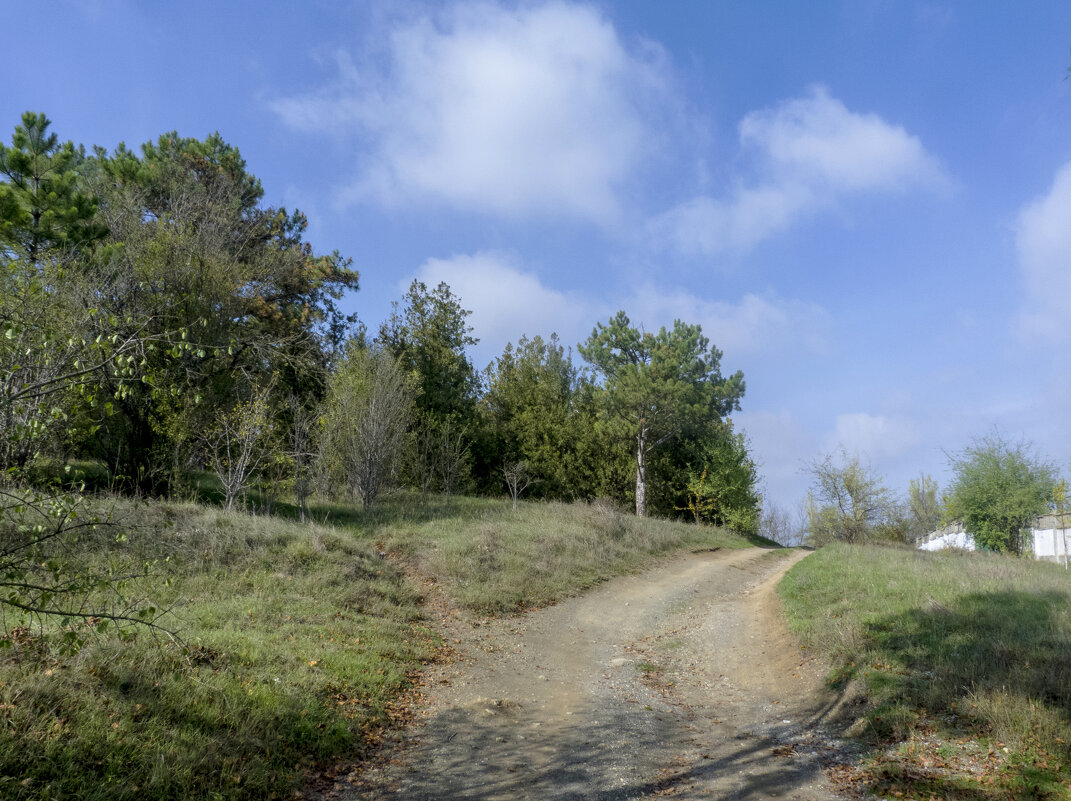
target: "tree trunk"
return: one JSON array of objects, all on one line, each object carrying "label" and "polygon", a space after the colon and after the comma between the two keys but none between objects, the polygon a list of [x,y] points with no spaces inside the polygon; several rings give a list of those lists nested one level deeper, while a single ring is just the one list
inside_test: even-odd
[{"label": "tree trunk", "polygon": [[637,449],[636,454],[637,466],[635,496],[636,502],[636,517],[647,517],[646,491],[647,487],[646,470],[647,429],[642,425],[637,437]]}]

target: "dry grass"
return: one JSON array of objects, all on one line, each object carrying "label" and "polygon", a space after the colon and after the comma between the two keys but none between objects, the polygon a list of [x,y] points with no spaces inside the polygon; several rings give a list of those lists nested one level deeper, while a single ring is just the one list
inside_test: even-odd
[{"label": "dry grass", "polygon": [[360,535],[373,538],[387,549],[411,559],[423,573],[435,577],[462,606],[484,612],[507,611],[545,603],[572,595],[611,577],[643,568],[660,555],[689,549],[749,547],[753,541],[721,529],[655,519],[640,519],[607,502],[579,503],[522,503],[515,511],[509,501],[466,499],[464,512],[428,519],[356,522]]}]

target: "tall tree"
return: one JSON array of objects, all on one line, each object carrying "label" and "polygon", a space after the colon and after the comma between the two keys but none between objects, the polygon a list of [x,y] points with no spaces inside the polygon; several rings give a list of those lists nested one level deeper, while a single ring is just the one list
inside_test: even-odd
[{"label": "tall tree", "polygon": [[745,389],[742,371],[723,378],[720,369],[721,351],[711,345],[698,326],[675,321],[672,329],[661,328],[657,335],[634,328],[624,311],[619,311],[606,325],[598,324],[587,341],[579,346],[580,353],[602,376],[601,397],[605,414],[618,422],[621,432],[632,441],[635,458],[635,493],[636,515],[647,515],[648,460],[651,453],[668,441],[719,421],[733,410],[737,410]]},{"label": "tall tree", "polygon": [[478,388],[478,376],[465,350],[477,342],[467,321],[472,312],[465,310],[445,282],[431,290],[420,280],[414,280],[402,300],[394,303],[391,316],[381,326],[374,343],[387,349],[416,383],[417,391],[412,429],[413,450],[409,465],[410,480],[424,492],[436,485],[449,495],[466,481],[470,465]]},{"label": "tall tree", "polygon": [[[69,142],[60,144],[45,115],[26,112],[13,134],[11,148],[0,144],[0,266],[0,468],[22,465],[51,438],[61,438],[74,394],[100,381],[100,374],[117,363],[107,317],[91,313],[96,289],[79,270],[89,257],[94,243],[104,235],[103,227],[94,221],[96,204],[84,189],[77,170],[83,155]],[[123,347],[128,348],[133,342],[124,336]]]},{"label": "tall tree", "polygon": [[465,350],[478,343],[467,321],[472,312],[464,309],[445,281],[431,291],[422,281],[414,280],[402,300],[402,304],[394,302],[391,317],[381,325],[376,341],[391,351],[404,368],[416,376],[420,390],[417,401],[418,411],[437,420],[452,416],[470,421],[474,409],[478,387],[477,374]]},{"label": "tall tree", "polygon": [[31,269],[35,269],[42,256],[64,254],[100,239],[106,231],[95,219],[96,201],[81,185],[78,168],[84,160],[84,153],[70,142],[60,143],[56,134],[49,131],[51,122],[44,114],[26,111],[15,130],[10,148],[0,143],[0,174],[5,180],[0,183],[0,247],[13,259],[23,259]]},{"label": "tall tree", "polygon": [[220,410],[232,407],[238,386],[274,383],[280,392],[321,395],[328,358],[350,320],[335,305],[344,291],[357,287],[357,275],[339,254],[316,255],[302,238],[307,221],[300,213],[260,206],[263,190],[237,151],[216,133],[201,141],[168,133],[142,147],[140,156],[121,145],[111,155],[98,149],[95,159],[94,185],[100,198],[100,214],[110,230],[108,243],[94,267],[99,287],[97,305],[129,323],[130,327],[155,332],[185,330],[189,346],[180,354],[158,351],[147,356],[147,385],[118,399],[119,417],[102,420],[104,432],[83,445],[147,489],[161,489],[197,455],[196,432],[209,429]]},{"label": "tall tree", "polygon": [[511,464],[522,462],[532,482],[531,493],[540,497],[565,498],[593,494],[592,476],[586,474],[585,458],[594,422],[593,405],[589,402],[590,382],[584,372],[578,369],[555,335],[548,339],[522,337],[514,348],[511,342],[486,371],[482,406],[487,437],[485,461],[490,480],[497,484],[499,470],[505,461]]},{"label": "tall tree", "polygon": [[935,531],[940,523],[942,514],[942,506],[939,498],[937,482],[928,475],[922,475],[917,479],[910,479],[907,500],[907,521],[909,533],[914,540]]}]

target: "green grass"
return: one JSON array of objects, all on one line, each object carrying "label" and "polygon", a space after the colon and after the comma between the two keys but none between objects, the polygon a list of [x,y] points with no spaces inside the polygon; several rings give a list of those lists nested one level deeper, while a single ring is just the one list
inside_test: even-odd
[{"label": "green grass", "polygon": [[[659,556],[678,551],[711,548],[743,548],[759,542],[716,528],[656,519],[640,519],[605,502],[583,503],[522,503],[515,512],[509,500],[457,498],[448,503],[438,499],[430,510],[412,502],[415,497],[401,496],[364,515],[356,511],[331,516],[352,526],[359,537],[373,540],[384,549],[411,561],[422,573],[439,581],[459,605],[478,612],[493,613],[542,605],[577,593],[609,578],[643,568]],[[319,513],[332,511],[321,507]]]},{"label": "green grass", "polygon": [[[1017,797],[1071,797],[1071,578],[1061,566],[994,555],[958,553],[926,553],[900,549],[836,545],[823,548],[791,569],[779,588],[791,624],[807,644],[834,662],[833,684],[861,689],[868,701],[859,728],[879,749],[866,772],[872,788],[882,793],[978,799]],[[929,768],[935,755],[949,768],[942,772]],[[987,770],[974,776],[970,764],[989,763]],[[890,743],[902,744],[893,758]]]},{"label": "green grass", "polygon": [[156,584],[145,588],[172,611],[160,621],[182,634],[190,650],[140,634],[134,641],[94,638],[76,656],[63,656],[52,648],[47,637],[28,633],[17,646],[0,655],[0,797],[7,799],[266,798],[285,794],[299,783],[303,768],[359,752],[390,719],[391,705],[407,685],[407,672],[432,652],[435,642],[418,623],[418,599],[404,578],[367,545],[331,528],[207,510],[191,505],[164,504],[140,509],[124,543],[116,543],[112,534],[84,544],[86,556],[105,566],[116,559],[155,562]]},{"label": "green grass", "polygon": [[[275,517],[235,513],[193,504],[116,502],[124,539],[112,527],[81,537],[70,556],[116,574],[149,565],[149,579],[127,587],[170,610],[159,622],[179,633],[184,646],[141,632],[131,640],[92,635],[78,654],[64,654],[58,645],[59,623],[27,627],[0,656],[0,799],[266,799],[290,795],[308,771],[358,755],[391,726],[414,669],[434,654],[438,641],[423,625],[417,591],[382,551],[388,551],[440,583],[463,607],[486,613],[515,610],[569,596],[612,576],[642,568],[658,556],[685,549],[748,547],[749,540],[715,529],[655,520],[639,520],[607,504],[522,504],[515,512],[508,501],[457,497],[447,500],[399,493],[367,512],[344,504],[321,504],[312,510],[319,523],[296,523],[294,507],[277,503]],[[8,615],[3,622],[8,629],[31,622]],[[201,477],[198,493],[211,497],[212,482]]]}]

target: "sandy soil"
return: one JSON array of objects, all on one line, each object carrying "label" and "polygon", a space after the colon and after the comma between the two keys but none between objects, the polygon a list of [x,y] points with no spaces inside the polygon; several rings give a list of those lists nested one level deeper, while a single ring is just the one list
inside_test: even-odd
[{"label": "sandy soil", "polygon": [[583,596],[519,617],[481,622],[458,615],[444,617],[442,629],[460,656],[429,675],[427,712],[376,767],[341,776],[325,797],[343,799],[476,799],[587,799],[597,801],[669,797],[685,799],[838,799],[821,767],[836,758],[838,746],[822,725],[838,701],[822,688],[823,667],[810,661],[784,626],[774,588],[781,575],[806,552],[750,549],[699,553],[671,560],[648,572],[612,581]]}]

